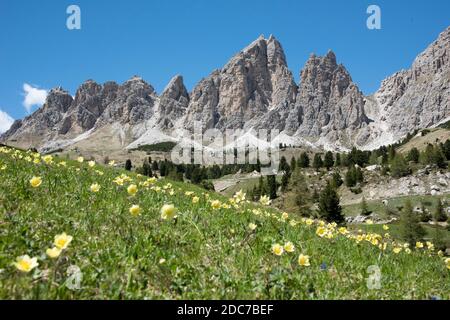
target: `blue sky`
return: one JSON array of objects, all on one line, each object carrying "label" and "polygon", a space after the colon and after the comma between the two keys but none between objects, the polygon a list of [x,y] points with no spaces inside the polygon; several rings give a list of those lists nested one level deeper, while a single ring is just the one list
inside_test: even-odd
[{"label": "blue sky", "polygon": [[[312,51],[323,56],[330,48],[336,53],[338,61],[344,64],[362,91],[367,94],[376,91],[382,79],[403,68],[409,68],[416,55],[425,49],[450,23],[450,0],[419,1],[394,0],[318,0],[314,1],[286,0],[171,0],[114,0],[46,0],[40,1],[0,0],[0,131],[5,112],[13,118],[21,118],[28,113],[23,100],[28,98],[27,107],[31,112],[39,106],[41,92],[33,88],[44,89],[61,86],[74,94],[78,86],[89,78],[101,83],[111,80],[121,83],[137,73],[161,92],[172,76],[182,74],[189,91],[202,78],[208,75],[213,69],[222,67],[232,56],[262,34],[267,37],[272,33],[282,43],[290,67],[298,82],[299,72]],[[71,3],[81,7],[81,30],[67,30],[66,25],[66,9]],[[371,3],[381,7],[382,30],[370,30],[366,28],[367,8]],[[28,96],[24,95],[24,83],[29,85]]]}]

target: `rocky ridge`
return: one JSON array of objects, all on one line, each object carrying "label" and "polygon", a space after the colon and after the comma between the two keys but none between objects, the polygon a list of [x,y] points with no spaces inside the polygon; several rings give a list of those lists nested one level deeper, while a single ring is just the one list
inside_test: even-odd
[{"label": "rocky ridge", "polygon": [[223,68],[214,71],[198,83],[190,94],[184,85],[182,75],[175,76],[160,95],[140,77],[135,76],[122,84],[111,82],[99,84],[90,79],[80,86],[74,97],[60,88],[51,89],[45,104],[31,115],[15,122],[9,130],[0,137],[3,142],[24,148],[37,147],[44,151],[67,147],[86,139],[95,140],[99,134],[120,140],[119,149],[154,142],[180,139],[179,131],[192,129],[196,121],[202,121],[203,128],[230,129],[277,129],[289,138],[289,144],[310,145],[327,149],[345,149],[354,146],[367,149],[394,142],[416,129],[429,127],[450,118],[450,26],[422,53],[417,57],[410,69],[401,71],[383,81],[380,88],[374,95],[365,97],[354,82],[345,67],[337,62],[336,56],[331,50],[323,57],[312,54],[300,74],[300,83],[296,84],[279,41],[272,36],[267,39],[261,36],[231,59]]}]

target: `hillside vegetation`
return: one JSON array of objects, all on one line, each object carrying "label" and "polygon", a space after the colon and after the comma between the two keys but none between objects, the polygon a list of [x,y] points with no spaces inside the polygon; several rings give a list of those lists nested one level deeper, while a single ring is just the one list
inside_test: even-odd
[{"label": "hillside vegetation", "polygon": [[[351,232],[344,227],[277,211],[271,208],[269,199],[262,196],[259,205],[248,202],[240,191],[232,199],[208,192],[191,184],[147,177],[108,167],[84,160],[72,161],[1,147],[0,153],[0,299],[260,299],[409,299],[450,298],[450,260],[441,256],[430,243],[417,243],[417,249],[391,240],[387,225],[379,234],[356,230]],[[380,282],[375,276],[378,267],[380,272]]]}]

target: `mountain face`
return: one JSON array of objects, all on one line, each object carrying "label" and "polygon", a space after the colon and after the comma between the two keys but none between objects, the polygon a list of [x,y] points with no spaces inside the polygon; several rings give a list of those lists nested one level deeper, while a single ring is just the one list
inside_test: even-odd
[{"label": "mountain face", "polygon": [[289,143],[300,145],[306,144],[329,149],[345,149],[354,146],[364,149],[369,149],[395,142],[416,129],[430,127],[450,117],[450,26],[422,53],[417,57],[410,69],[401,71],[383,81],[380,88],[374,95],[365,97],[354,82],[345,67],[337,62],[335,54],[331,51],[322,57],[312,54],[300,74],[300,84],[296,84],[287,64],[281,44],[272,36],[267,39],[260,37],[232,58],[222,69],[216,70],[198,83],[189,94],[180,75],[175,76],[159,96],[153,87],[137,76],[120,85],[114,82],[99,84],[90,79],[79,87],[74,98],[61,88],[52,89],[49,93],[45,104],[30,116],[15,122],[9,130],[1,136],[1,140],[9,144],[25,148],[38,147],[43,151],[77,145],[82,141],[104,141],[119,150],[145,144],[178,139],[181,128],[192,132],[195,122],[201,121],[204,129],[276,129],[290,136]]},{"label": "mountain face", "polygon": [[215,71],[196,86],[191,94],[191,99],[186,116],[185,129],[193,128],[194,121],[202,121],[204,128],[233,129],[249,128],[252,119],[259,118],[271,111],[285,104],[293,105],[296,96],[297,88],[293,77],[287,66],[286,59],[280,44],[272,35],[268,40],[260,37],[246,48],[234,57],[220,70]]}]

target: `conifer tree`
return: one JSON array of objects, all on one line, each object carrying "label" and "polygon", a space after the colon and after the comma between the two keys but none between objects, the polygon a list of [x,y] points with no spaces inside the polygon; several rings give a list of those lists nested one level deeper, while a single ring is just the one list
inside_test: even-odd
[{"label": "conifer tree", "polygon": [[277,189],[276,176],[274,175],[271,175],[267,176],[267,183],[269,195],[270,199],[275,199],[277,196]]},{"label": "conifer tree", "polygon": [[310,207],[312,199],[305,176],[303,174],[300,168],[297,168],[292,174],[289,185],[290,192],[288,193],[285,201],[287,209],[292,212],[296,213],[303,216],[309,216],[311,213]]},{"label": "conifer tree", "polygon": [[334,164],[334,160],[333,155],[331,151],[328,151],[325,155],[324,161],[323,164],[327,169],[328,171]]},{"label": "conifer tree", "polygon": [[323,162],[320,154],[315,154],[313,162],[313,166],[318,172],[322,166],[323,168]]},{"label": "conifer tree", "polygon": [[344,216],[342,213],[342,209],[340,203],[339,197],[336,191],[329,182],[320,194],[319,201],[319,215],[328,222],[335,222],[339,224],[343,223],[345,221]]},{"label": "conifer tree", "polygon": [[308,154],[306,152],[302,152],[298,160],[298,166],[301,168],[308,168],[310,164],[310,160]]},{"label": "conifer tree", "polygon": [[420,225],[418,215],[413,212],[412,207],[410,200],[407,200],[401,212],[400,217],[400,228],[401,236],[403,240],[410,244],[410,246],[414,246],[416,242],[422,240],[426,233],[423,227]]},{"label": "conifer tree", "polygon": [[131,171],[132,167],[132,163],[130,159],[127,159],[125,163],[125,170],[130,171]]}]

